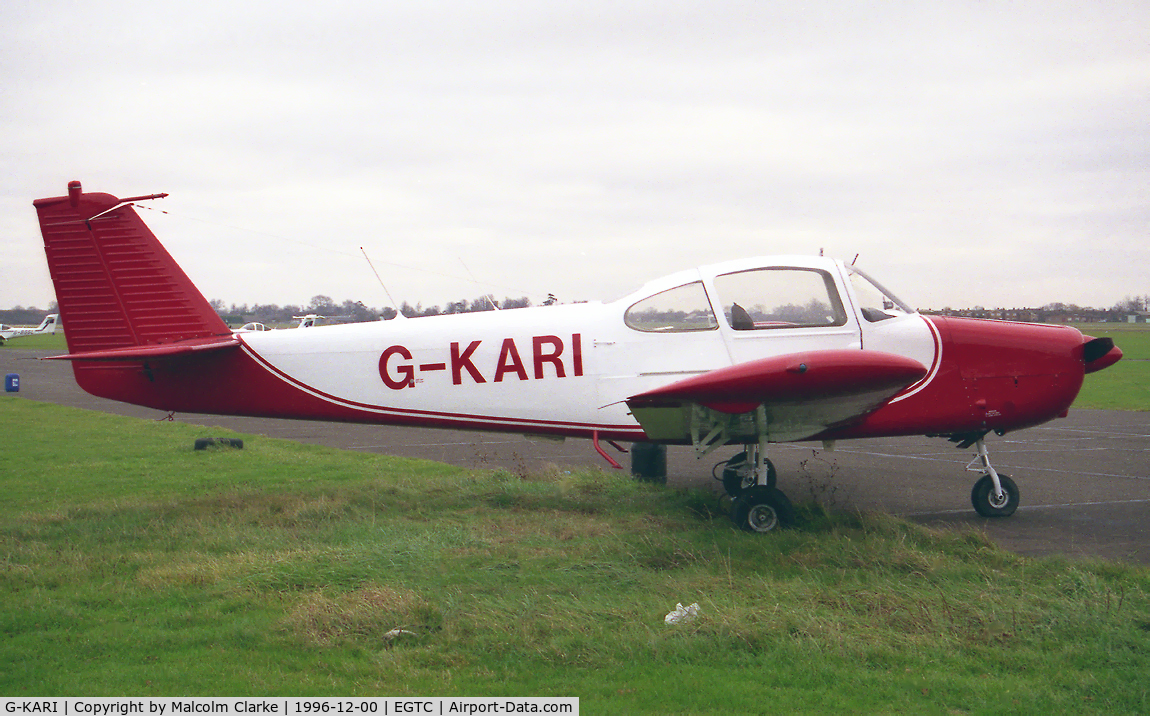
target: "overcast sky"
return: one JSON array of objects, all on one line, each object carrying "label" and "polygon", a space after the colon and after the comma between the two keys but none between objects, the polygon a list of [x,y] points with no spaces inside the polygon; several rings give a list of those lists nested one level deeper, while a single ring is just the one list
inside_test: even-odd
[{"label": "overcast sky", "polygon": [[207,297],[234,303],[306,304],[317,293],[381,308],[389,303],[359,249],[364,247],[395,299],[430,305],[481,295],[613,299],[662,274],[720,260],[777,253],[826,254],[851,259],[918,308],[1040,305],[1057,300],[1107,308],[1128,295],[1150,295],[1150,2],[630,2],[626,0],[353,2],[132,2],[7,0],[0,5],[0,307],[47,304],[54,298],[31,201],[64,194],[68,180],[120,196],[170,192],[141,214]]}]

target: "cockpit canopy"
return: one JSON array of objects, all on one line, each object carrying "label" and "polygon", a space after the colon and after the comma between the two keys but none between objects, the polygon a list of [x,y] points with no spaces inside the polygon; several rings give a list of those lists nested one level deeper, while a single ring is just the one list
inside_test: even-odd
[{"label": "cockpit canopy", "polygon": [[[876,322],[916,312],[859,269],[825,259],[803,261],[811,265],[768,265],[740,262],[712,267],[717,269],[708,284],[705,269],[669,277],[671,284],[679,276],[680,283],[638,299],[625,312],[624,319],[628,327],[642,332],[684,332],[715,330],[720,326],[713,306],[720,306],[728,326],[737,331],[843,326],[848,322],[848,309],[835,278],[839,265],[844,270],[860,314],[866,321]],[[685,280],[691,273],[696,280]]]}]

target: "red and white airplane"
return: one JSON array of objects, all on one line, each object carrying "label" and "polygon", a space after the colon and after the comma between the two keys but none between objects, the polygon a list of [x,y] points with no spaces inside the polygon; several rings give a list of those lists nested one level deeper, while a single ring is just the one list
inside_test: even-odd
[{"label": "red and white airplane", "polygon": [[853,265],[823,257],[791,256],[747,259],[706,266],[658,279],[621,300],[331,326],[310,330],[232,333],[136,213],[131,203],[164,195],[124,198],[86,192],[72,181],[65,196],[35,200],[69,351],[77,383],[92,395],[170,411],[499,431],[591,439],[599,453],[618,466],[600,446],[600,440],[692,445],[701,456],[728,444],[744,447],[724,468],[724,484],[734,497],[733,518],[745,530],[768,531],[791,518],[791,503],[774,485],[774,468],[767,459],[768,443],[915,435],[942,436],[976,449],[979,478],[972,492],[973,507],[984,516],[1009,516],[1018,505],[1018,487],[991,466],[983,437],[1033,426],[1067,414],[1087,374],[1110,366],[1123,356],[1110,339],[1085,337],[1075,328],[921,315]]}]

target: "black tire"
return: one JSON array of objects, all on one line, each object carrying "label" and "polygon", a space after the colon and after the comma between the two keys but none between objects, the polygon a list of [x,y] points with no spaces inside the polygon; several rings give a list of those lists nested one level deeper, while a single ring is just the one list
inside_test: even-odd
[{"label": "black tire", "polygon": [[1004,494],[1002,501],[994,500],[994,490],[992,478],[987,474],[981,477],[972,488],[971,497],[972,504],[976,512],[983,517],[1006,517],[1012,515],[1018,507],[1020,496],[1019,488],[1009,476],[1002,474],[998,475]]},{"label": "black tire", "polygon": [[[733,497],[737,497],[750,487],[754,486],[753,467],[749,462],[745,452],[741,452],[727,461],[722,473],[722,484],[727,494]],[[772,488],[776,487],[776,469],[769,459],[766,461],[768,473],[766,487]]]},{"label": "black tire", "polygon": [[778,489],[761,486],[755,486],[746,490],[734,500],[732,515],[734,522],[739,529],[751,532],[764,533],[787,527],[793,523],[793,508],[788,498]]}]

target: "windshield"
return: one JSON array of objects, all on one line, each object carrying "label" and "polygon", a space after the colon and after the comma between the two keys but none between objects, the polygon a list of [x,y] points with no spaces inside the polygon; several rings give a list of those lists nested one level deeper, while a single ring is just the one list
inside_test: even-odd
[{"label": "windshield", "polygon": [[850,282],[863,317],[870,322],[875,322],[897,317],[917,313],[914,309],[910,307],[860,269],[854,266],[847,266]]}]

